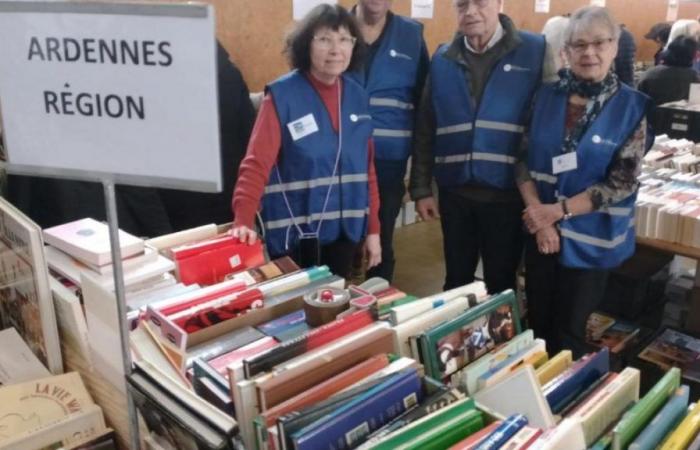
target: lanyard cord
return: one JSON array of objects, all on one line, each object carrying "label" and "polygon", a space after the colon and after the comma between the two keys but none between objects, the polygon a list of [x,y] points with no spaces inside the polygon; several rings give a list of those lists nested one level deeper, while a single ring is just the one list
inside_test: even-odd
[{"label": "lanyard cord", "polygon": [[[329,201],[331,192],[334,185],[339,166],[342,144],[342,126],[341,103],[342,102],[340,86],[340,81],[337,89],[338,97],[338,143],[335,161],[330,183],[326,194],[320,219],[317,227],[315,231],[307,234],[302,231],[301,227],[297,222],[291,207],[283,185],[278,165],[275,163],[275,171],[277,180],[280,185],[283,198],[286,207],[289,213],[292,223],[297,230],[300,236],[310,235],[318,238],[322,226]],[[313,214],[309,217],[313,222]]]}]

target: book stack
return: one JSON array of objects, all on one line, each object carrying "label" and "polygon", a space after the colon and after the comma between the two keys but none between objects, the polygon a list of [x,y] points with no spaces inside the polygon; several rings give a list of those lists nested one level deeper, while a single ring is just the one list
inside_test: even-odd
[{"label": "book stack", "polygon": [[46,448],[83,449],[117,449],[114,431],[106,427],[101,408],[94,403],[77,372],[60,375],[0,387],[0,450],[29,450]]},{"label": "book stack", "polygon": [[[81,286],[81,276],[89,276],[99,285],[109,290],[114,290],[114,270],[111,260],[111,249],[108,226],[91,218],[86,218],[43,230],[44,241],[48,244],[45,248],[46,257],[49,268],[64,280],[64,284],[71,284],[77,287]],[[144,244],[144,240],[120,230],[119,237],[126,294],[140,295],[157,288],[168,287],[177,283],[171,272],[175,269],[174,263],[169,259],[159,254],[157,250]]]},{"label": "book stack", "polygon": [[657,366],[664,371],[668,370],[673,367],[678,367],[681,371],[683,378],[693,382],[700,382],[700,339],[670,328],[665,328],[656,336],[652,342],[639,353],[638,357]]},{"label": "book stack", "polygon": [[[666,176],[667,169],[661,169],[644,177],[640,177],[641,185],[636,204],[636,212],[635,223],[637,235],[645,238],[658,239],[693,247],[700,246],[700,187],[694,180],[682,181],[677,181],[679,177],[686,176],[681,174],[672,175],[668,182],[659,176]],[[700,177],[696,175],[690,178]]]},{"label": "book stack", "polygon": [[643,164],[649,168],[654,169],[658,169],[662,168],[673,169],[682,172],[697,174],[700,167],[700,147],[692,141],[685,139],[672,139],[665,135],[660,135],[655,138],[654,146],[648,151],[643,160]]},{"label": "book stack", "polygon": [[631,323],[617,319],[600,312],[594,312],[589,317],[586,330],[586,343],[600,348],[607,347],[611,353],[618,353],[634,343],[640,332],[640,328]]}]

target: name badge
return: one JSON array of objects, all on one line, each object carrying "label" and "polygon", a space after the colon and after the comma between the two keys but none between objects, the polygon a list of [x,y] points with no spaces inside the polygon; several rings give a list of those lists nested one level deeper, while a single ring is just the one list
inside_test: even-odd
[{"label": "name badge", "polygon": [[294,121],[288,123],[287,126],[294,141],[298,140],[302,138],[318,131],[319,129],[314,117],[311,113]]},{"label": "name badge", "polygon": [[552,164],[553,174],[557,174],[577,169],[577,152],[571,152],[552,158]]}]

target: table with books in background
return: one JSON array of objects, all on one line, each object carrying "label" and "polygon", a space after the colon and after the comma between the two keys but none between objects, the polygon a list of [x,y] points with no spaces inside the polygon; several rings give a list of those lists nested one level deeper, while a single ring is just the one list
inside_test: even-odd
[{"label": "table with books in background", "polygon": [[[546,343],[521,326],[518,300],[512,290],[488,296],[481,281],[418,299],[377,278],[353,287],[324,267],[299,268],[289,257],[265,262],[260,246],[243,246],[214,224],[144,241],[123,235],[126,300],[134,367],[132,374],[119,373],[118,331],[111,268],[97,256],[106,250],[98,235],[106,235],[106,226],[90,220],[44,230],[51,288],[59,328],[72,374],[10,382],[0,392],[0,450],[37,450],[45,445],[76,449],[76,442],[64,434],[94,423],[92,440],[110,438],[108,446],[84,446],[78,448],[115,448],[117,440],[109,437],[110,427],[125,437],[123,391],[129,389],[144,422],[144,448],[163,449],[417,449],[543,449],[580,450],[587,448],[700,448],[700,406],[688,407],[697,397],[682,382],[693,366],[660,370],[649,390],[644,388],[639,368],[613,366],[608,345],[580,357],[567,350],[550,355]],[[39,409],[31,421],[4,420],[9,413],[28,410],[23,400],[31,390],[50,391],[49,382],[81,393],[80,411],[59,413]],[[652,360],[675,345],[673,357],[690,359],[700,354],[681,347],[688,342],[670,333],[646,353]],[[85,363],[74,365],[72,351],[79,352]]]}]

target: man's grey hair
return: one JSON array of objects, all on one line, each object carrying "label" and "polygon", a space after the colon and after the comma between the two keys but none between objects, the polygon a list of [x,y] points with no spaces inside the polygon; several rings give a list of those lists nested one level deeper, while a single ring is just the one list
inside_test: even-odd
[{"label": "man's grey hair", "polygon": [[608,10],[607,8],[595,6],[587,6],[578,9],[571,14],[568,25],[564,31],[563,37],[566,44],[571,43],[572,38],[576,33],[595,25],[601,25],[609,29],[612,39],[618,40],[620,33],[620,27],[615,19]]}]

